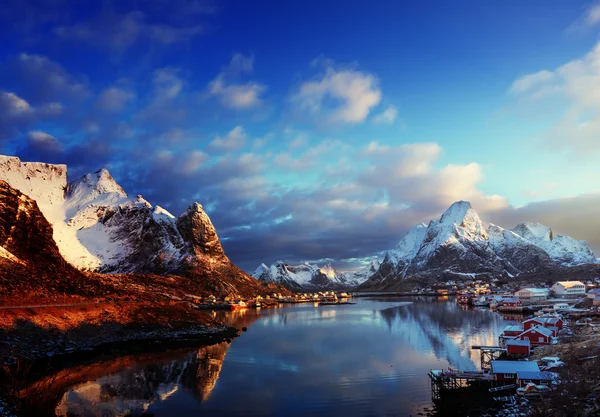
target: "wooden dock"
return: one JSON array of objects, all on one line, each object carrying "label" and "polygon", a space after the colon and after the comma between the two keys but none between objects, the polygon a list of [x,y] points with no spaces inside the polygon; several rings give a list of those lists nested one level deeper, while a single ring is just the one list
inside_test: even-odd
[{"label": "wooden dock", "polygon": [[442,393],[461,388],[487,387],[495,382],[494,376],[490,374],[481,372],[438,370],[431,370],[428,374],[431,380],[432,399],[435,400],[439,399]]}]

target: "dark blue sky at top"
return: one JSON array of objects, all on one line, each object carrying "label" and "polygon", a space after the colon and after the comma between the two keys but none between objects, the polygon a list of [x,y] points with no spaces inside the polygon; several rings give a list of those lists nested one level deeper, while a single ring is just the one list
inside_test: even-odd
[{"label": "dark blue sky at top", "polygon": [[597,72],[593,65],[598,19],[593,1],[442,1],[420,2],[388,1],[149,1],[91,2],[11,0],[0,6],[0,144],[2,153],[55,163],[68,163],[72,178],[106,166],[129,194],[141,193],[150,201],[178,214],[195,199],[206,206],[232,259],[246,269],[282,258],[291,262],[328,259],[343,267],[355,265],[394,245],[411,224],[437,217],[454,199],[469,199],[484,218],[508,226],[529,218],[546,222],[560,231],[598,244],[585,226],[562,214],[566,203],[578,206],[574,198],[595,198],[600,173],[595,163],[596,99],[591,93]]}]

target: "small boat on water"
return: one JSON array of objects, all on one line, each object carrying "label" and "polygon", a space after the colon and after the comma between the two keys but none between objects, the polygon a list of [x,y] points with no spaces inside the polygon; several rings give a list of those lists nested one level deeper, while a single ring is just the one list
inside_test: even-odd
[{"label": "small boat on water", "polygon": [[484,297],[480,297],[482,298],[476,298],[472,300],[472,305],[475,307],[488,307],[490,306],[490,302]]},{"label": "small boat on water", "polygon": [[230,308],[232,311],[246,309],[248,308],[248,305],[243,301],[237,301],[235,302],[230,304]]}]

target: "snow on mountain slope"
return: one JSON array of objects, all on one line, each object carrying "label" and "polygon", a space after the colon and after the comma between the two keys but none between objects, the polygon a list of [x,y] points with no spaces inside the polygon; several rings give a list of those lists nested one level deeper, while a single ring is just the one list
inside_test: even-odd
[{"label": "snow on mountain slope", "polygon": [[18,157],[0,156],[0,179],[4,180],[12,187],[35,200],[44,216],[53,225],[53,237],[59,248],[61,254],[71,264],[79,268],[97,268],[102,262],[82,245],[77,236],[77,230],[65,224],[65,209],[64,205],[65,191],[67,187],[67,167],[63,165],[56,165],[34,162],[21,162]]},{"label": "snow on mountain slope", "polygon": [[320,267],[314,264],[305,263],[295,266],[286,264],[282,261],[277,261],[269,267],[262,263],[251,276],[261,281],[277,283],[293,290],[310,290],[351,288],[357,285],[354,281],[362,279],[362,275],[358,275],[348,278],[345,274],[339,273],[329,264]]},{"label": "snow on mountain slope", "polygon": [[522,222],[510,230],[539,247],[543,249],[554,260],[565,265],[577,265],[596,262],[596,258],[588,245],[586,241],[576,240],[570,237],[562,235],[554,235],[551,228],[539,223],[527,222]]},{"label": "snow on mountain slope", "polygon": [[89,174],[67,184],[67,166],[36,163],[24,163],[14,157],[0,157],[0,179],[6,180],[8,184],[33,198],[53,228],[53,235],[61,254],[70,263],[79,268],[95,269],[106,272],[132,272],[153,273],[174,272],[193,269],[207,273],[218,270],[244,281],[251,278],[232,265],[224,253],[213,225],[200,204],[194,203],[178,219],[159,205],[155,207],[140,195],[130,199],[105,168]]},{"label": "snow on mountain slope", "polygon": [[375,259],[368,264],[364,267],[356,271],[352,272],[347,272],[343,273],[345,279],[345,283],[349,288],[353,288],[357,287],[362,284],[369,279],[372,275],[376,273],[380,266],[380,262]]},{"label": "snow on mountain slope", "polygon": [[439,277],[445,275],[486,274],[490,276],[508,276],[525,272],[534,272],[543,267],[571,266],[596,263],[597,260],[585,241],[579,241],[563,235],[554,236],[549,227],[536,223],[522,223],[509,230],[490,223],[487,229],[469,202],[460,201],[451,205],[438,220],[431,221],[428,226],[418,225],[408,231],[396,248],[387,252],[378,270],[363,285],[364,289],[388,288],[394,285],[395,280],[401,279],[408,275],[427,274]]}]

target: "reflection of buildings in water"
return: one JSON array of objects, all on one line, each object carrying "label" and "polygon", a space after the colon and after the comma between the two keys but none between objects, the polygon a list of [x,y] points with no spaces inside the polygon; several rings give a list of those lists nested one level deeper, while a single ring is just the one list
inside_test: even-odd
[{"label": "reflection of buildings in water", "polygon": [[215,345],[204,347],[194,351],[181,351],[177,358],[166,359],[158,357],[155,362],[139,364],[120,369],[115,369],[115,373],[71,387],[63,395],[55,409],[56,416],[98,416],[107,417],[143,415],[154,401],[164,401],[182,389],[190,390],[202,400],[207,400],[216,384],[229,346],[227,342]]},{"label": "reflection of buildings in water", "polygon": [[446,359],[451,365],[460,367],[464,369],[472,369],[479,366],[479,353],[471,349],[471,344],[490,345],[495,345],[496,329],[499,325],[500,317],[487,311],[477,312],[463,310],[459,304],[431,299],[415,303],[381,310],[380,314],[386,322],[390,331],[399,333],[418,350],[431,349],[437,357]]}]

